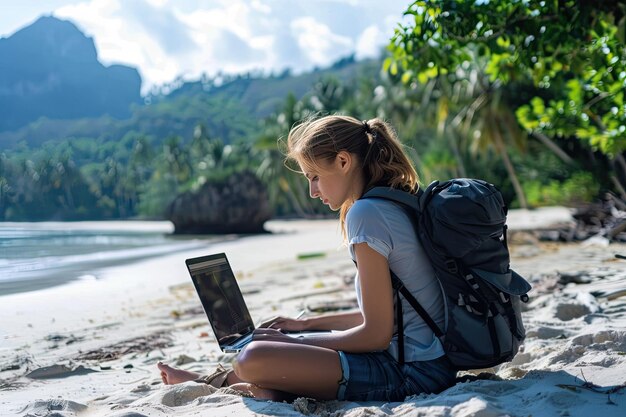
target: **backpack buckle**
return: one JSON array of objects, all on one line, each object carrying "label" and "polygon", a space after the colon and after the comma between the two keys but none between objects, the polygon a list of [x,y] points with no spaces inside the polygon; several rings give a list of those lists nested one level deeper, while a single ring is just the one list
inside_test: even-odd
[{"label": "backpack buckle", "polygon": [[449,272],[453,274],[457,274],[458,272],[458,267],[456,261],[453,259],[447,259],[445,262],[447,268]]}]

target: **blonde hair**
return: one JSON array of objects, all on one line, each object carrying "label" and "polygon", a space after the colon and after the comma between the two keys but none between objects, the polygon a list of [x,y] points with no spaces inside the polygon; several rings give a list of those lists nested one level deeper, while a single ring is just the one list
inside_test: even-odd
[{"label": "blonde hair", "polygon": [[[395,132],[389,124],[378,118],[362,121],[350,116],[332,115],[307,119],[293,128],[288,135],[286,159],[295,161],[301,169],[323,171],[322,161],[326,163],[333,162],[340,151],[346,151],[354,155],[361,167],[365,184],[361,194],[373,186],[387,186],[415,193],[419,187],[419,178]],[[340,212],[340,222],[343,235],[346,236],[345,225],[346,214],[355,200],[348,200],[342,206]]]}]

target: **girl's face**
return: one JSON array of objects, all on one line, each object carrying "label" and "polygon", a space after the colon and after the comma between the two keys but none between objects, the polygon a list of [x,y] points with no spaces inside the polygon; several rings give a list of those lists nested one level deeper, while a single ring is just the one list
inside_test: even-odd
[{"label": "girl's face", "polygon": [[348,154],[347,159],[345,153],[340,152],[333,162],[321,162],[319,171],[316,170],[306,171],[304,173],[309,182],[310,194],[311,198],[319,198],[334,211],[338,210],[347,199],[354,196],[355,190],[358,190],[358,186],[353,179],[352,160]]}]

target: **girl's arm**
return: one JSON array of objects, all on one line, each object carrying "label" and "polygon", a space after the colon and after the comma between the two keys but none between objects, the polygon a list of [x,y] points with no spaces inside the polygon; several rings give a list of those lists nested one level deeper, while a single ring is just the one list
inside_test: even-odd
[{"label": "girl's arm", "polygon": [[301,320],[305,323],[305,330],[346,330],[357,326],[363,323],[363,317],[360,310],[356,311],[330,314],[313,317]]},{"label": "girl's arm", "polygon": [[368,352],[386,349],[391,341],[393,330],[393,295],[388,263],[386,258],[371,248],[365,243],[361,243],[354,246],[360,282],[362,303],[362,322],[354,327],[341,331],[327,334],[313,335],[298,339],[294,339],[276,332],[268,332],[255,336],[255,340],[273,340],[294,343],[301,343],[350,352]]},{"label": "girl's arm", "polygon": [[259,328],[270,328],[289,331],[316,330],[345,330],[362,324],[364,318],[359,310],[351,312],[326,314],[309,318],[301,319],[296,319],[285,317],[276,317],[261,324]]}]

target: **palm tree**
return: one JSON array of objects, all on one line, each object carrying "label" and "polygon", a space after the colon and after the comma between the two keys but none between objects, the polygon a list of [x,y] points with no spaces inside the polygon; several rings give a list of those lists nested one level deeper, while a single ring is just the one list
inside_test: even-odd
[{"label": "palm tree", "polygon": [[[263,134],[256,140],[255,145],[261,156],[261,162],[257,170],[257,175],[267,185],[270,198],[270,203],[279,214],[296,214],[301,217],[309,217],[326,212],[321,204],[309,198],[307,187],[301,175],[285,166],[285,157],[276,141],[284,143],[290,129],[299,121],[311,116],[317,112],[308,97],[298,100],[293,94],[289,94],[286,98],[283,106],[278,112],[264,120]],[[323,82],[317,88],[328,92],[332,90],[322,86]]]},{"label": "palm tree", "polygon": [[188,156],[183,150],[181,137],[176,136],[167,138],[163,146],[163,156],[165,164],[168,170],[174,177],[179,185],[184,184],[191,179],[191,173],[192,169],[189,163]]},{"label": "palm tree", "polygon": [[452,75],[442,75],[429,81],[429,88],[424,90],[423,103],[431,103],[435,116],[432,120],[436,121],[438,136],[447,138],[452,152],[458,163],[459,174],[465,177],[466,171],[463,163],[462,148],[468,149],[470,156],[480,153],[485,156],[491,148],[500,156],[514,189],[520,207],[528,208],[525,194],[509,154],[509,148],[513,147],[523,152],[525,148],[527,137],[520,129],[511,109],[502,98],[502,91],[498,81],[490,81],[477,56],[464,68],[460,68]]},{"label": "palm tree", "polygon": [[8,159],[4,153],[0,154],[0,221],[6,220],[6,213],[11,203],[11,198],[13,194],[11,183],[12,168]]},{"label": "palm tree", "polygon": [[504,165],[516,194],[518,202],[521,208],[527,209],[528,205],[524,191],[519,180],[514,166],[507,150],[507,144],[512,143],[519,149],[523,149],[525,137],[519,129],[513,113],[510,108],[502,104],[501,96],[499,90],[494,90],[493,94],[485,102],[484,107],[477,108],[480,117],[474,120],[467,119],[470,131],[475,132],[474,139],[474,148],[479,149],[485,149],[491,145],[502,159]]}]

